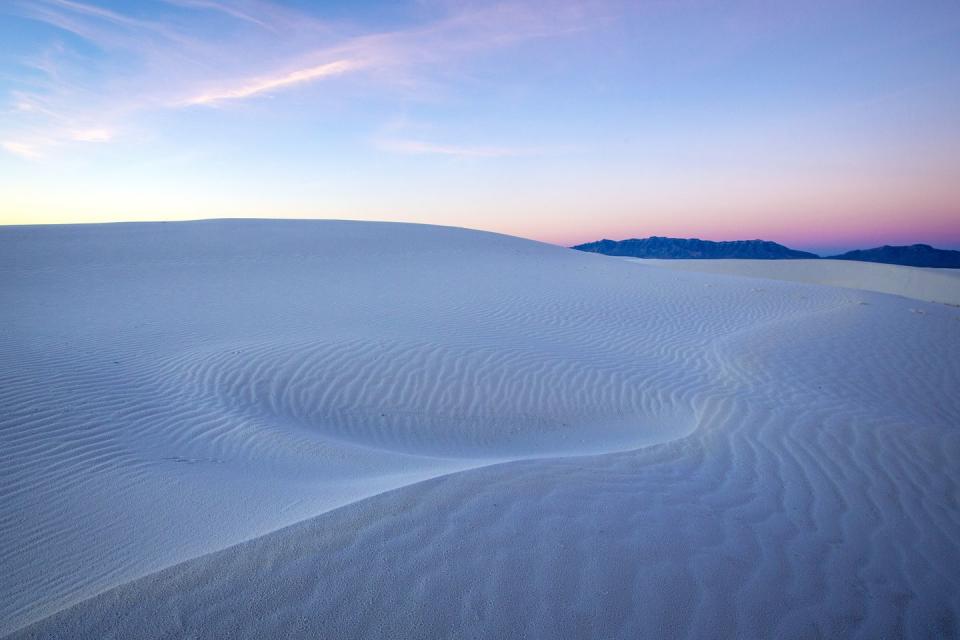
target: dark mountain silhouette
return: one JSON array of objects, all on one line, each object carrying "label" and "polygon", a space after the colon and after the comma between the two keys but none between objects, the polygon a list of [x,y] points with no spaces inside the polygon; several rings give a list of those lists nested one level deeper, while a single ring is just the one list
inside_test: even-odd
[{"label": "dark mountain silhouette", "polygon": [[771,241],[753,240],[723,241],[719,242],[696,239],[684,239],[653,236],[648,238],[617,241],[605,239],[572,247],[574,249],[614,256],[645,258],[678,259],[719,259],[726,258],[749,259],[807,259],[818,258],[817,254],[794,250]]},{"label": "dark mountain silhouette", "polygon": [[960,251],[938,249],[925,244],[916,244],[907,246],[891,246],[887,245],[871,249],[850,251],[841,255],[831,256],[831,259],[864,261],[891,264],[922,267],[955,268],[960,268]]}]

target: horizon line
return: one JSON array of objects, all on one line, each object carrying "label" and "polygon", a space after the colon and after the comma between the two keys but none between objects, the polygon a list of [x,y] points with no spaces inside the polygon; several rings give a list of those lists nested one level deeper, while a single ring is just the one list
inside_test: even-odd
[{"label": "horizon line", "polygon": [[879,244],[870,244],[869,240],[857,245],[849,241],[832,244],[827,241],[816,243],[789,243],[770,237],[739,237],[735,239],[717,239],[695,235],[688,236],[652,234],[648,235],[624,237],[618,240],[604,236],[582,242],[556,241],[508,232],[503,230],[414,220],[399,220],[383,218],[313,217],[281,217],[236,215],[189,218],[155,218],[108,220],[83,220],[67,222],[0,222],[0,227],[52,227],[133,224],[162,224],[186,222],[239,221],[344,222],[406,224],[454,228],[510,236],[567,248],[608,240],[614,242],[660,238],[679,240],[696,240],[719,243],[726,242],[747,242],[751,241],[774,242],[791,249],[796,248],[823,257],[830,257],[819,254],[826,252],[842,252],[887,247],[904,247],[918,245],[925,245],[944,250],[960,250],[960,241],[943,243],[935,241],[905,241],[897,244],[887,240]]}]

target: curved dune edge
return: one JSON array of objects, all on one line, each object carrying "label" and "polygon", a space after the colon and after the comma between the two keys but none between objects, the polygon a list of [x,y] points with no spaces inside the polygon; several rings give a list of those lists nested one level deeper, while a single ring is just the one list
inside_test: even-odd
[{"label": "curved dune edge", "polygon": [[[139,600],[145,596],[139,593],[133,597],[127,593],[140,591],[159,581],[168,581],[172,576],[175,583],[183,584],[181,575],[195,573],[196,567],[211,561],[215,563],[226,556],[244,554],[249,547],[288,546],[287,539],[296,537],[305,529],[313,528],[318,522],[339,512],[359,508],[367,501],[389,501],[390,495],[408,490],[416,492],[418,485],[427,486],[451,477],[501,466],[529,462],[542,462],[550,464],[582,458],[629,453],[683,439],[688,433],[671,439],[645,445],[636,449],[602,452],[592,450],[555,457],[545,455],[525,458],[504,459],[424,478],[405,484],[400,484],[380,492],[362,497],[261,535],[193,558],[189,558],[150,574],[138,577],[91,596],[1,636],[4,640],[25,637],[56,637],[65,633],[75,637],[107,637],[118,630],[109,628],[114,622],[105,622],[106,627],[98,630],[79,631],[71,617],[85,618],[89,612],[101,609],[102,603],[123,600]],[[150,595],[145,597],[162,599],[169,596]],[[210,571],[205,568],[201,572],[206,574]]]},{"label": "curved dune edge", "polygon": [[[460,467],[452,471],[419,477],[407,483],[402,482],[371,494],[365,495],[247,540],[242,540],[224,548],[212,550],[200,556],[185,559],[157,571],[114,586],[53,612],[46,616],[6,633],[2,638],[35,637],[38,633],[45,637],[53,637],[66,633],[75,637],[80,633],[75,629],[43,630],[47,625],[59,626],[59,619],[91,607],[96,608],[99,601],[112,599],[125,590],[137,589],[138,585],[152,582],[162,574],[175,573],[186,570],[194,563],[203,563],[206,557],[237,552],[250,545],[264,543],[286,531],[292,532],[337,511],[354,507],[363,502],[447,477],[504,465],[542,460],[547,462],[635,452],[645,448],[663,445],[687,437],[696,431],[697,423],[690,417],[686,422],[673,421],[670,425],[642,435],[623,429],[623,425],[617,425],[613,439],[590,443],[583,440],[585,432],[575,430],[567,434],[571,439],[556,446],[530,451],[527,455],[479,461],[465,458],[455,463]],[[106,628],[89,632],[90,636],[106,637],[112,632]],[[628,424],[635,424],[631,419]]]},{"label": "curved dune edge", "polygon": [[[0,336],[0,357],[14,374],[0,389],[11,412],[0,421],[0,490],[9,514],[29,514],[27,532],[12,518],[0,519],[4,621],[36,636],[321,635],[331,637],[460,634],[612,637],[733,635],[947,635],[957,616],[957,578],[944,569],[955,564],[960,515],[943,497],[959,492],[949,464],[960,455],[959,361],[952,356],[960,314],[949,308],[864,292],[651,269],[529,242],[463,230],[355,223],[273,223],[230,221],[163,226],[123,225],[22,238],[0,254],[0,276],[17,305],[0,310],[11,332]],[[637,441],[590,430],[642,415],[680,439],[636,449]],[[610,453],[562,459],[590,437]],[[554,456],[489,466],[509,456]]]},{"label": "curved dune edge", "polygon": [[[427,455],[381,447],[367,442],[347,441],[345,445],[445,461],[453,470],[432,475],[412,474],[415,478],[407,482],[401,482],[332,506],[328,509],[246,540],[242,540],[223,548],[211,550],[199,556],[184,559],[146,575],[139,576],[73,603],[18,628],[5,633],[1,638],[36,637],[55,637],[66,634],[76,637],[106,637],[117,631],[111,622],[105,622],[105,628],[83,632],[76,629],[44,629],[50,625],[59,627],[63,618],[98,606],[97,602],[113,599],[127,590],[137,590],[141,584],[149,584],[161,576],[190,569],[194,563],[203,563],[205,558],[238,552],[251,545],[266,543],[286,531],[293,532],[340,510],[349,509],[367,501],[447,477],[515,463],[542,461],[552,463],[563,460],[630,453],[684,439],[698,429],[697,419],[691,414],[657,422],[651,419],[627,418],[620,424],[606,425],[595,424],[592,429],[566,427],[560,435],[562,442],[528,441],[520,444],[527,452],[522,455],[494,458],[444,457],[433,452]],[[129,633],[140,635],[142,630],[128,629]],[[640,432],[636,427],[641,423],[647,428]],[[589,435],[595,436],[591,443],[584,438]],[[603,437],[598,441],[596,437],[598,430]]]}]

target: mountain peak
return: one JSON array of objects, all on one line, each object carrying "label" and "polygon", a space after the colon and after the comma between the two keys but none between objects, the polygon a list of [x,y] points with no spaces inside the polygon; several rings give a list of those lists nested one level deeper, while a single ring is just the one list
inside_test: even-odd
[{"label": "mountain peak", "polygon": [[831,259],[844,260],[853,260],[921,267],[950,268],[960,268],[960,251],[938,249],[926,244],[912,244],[914,245],[896,246],[887,245],[870,249],[850,251],[836,256],[831,256]]},{"label": "mountain peak", "polygon": [[695,238],[684,239],[656,236],[646,238],[617,241],[605,239],[572,247],[577,250],[615,256],[669,259],[715,259],[726,258],[749,259],[802,259],[819,258],[815,254],[794,250],[774,242],[763,240],[712,241]]}]

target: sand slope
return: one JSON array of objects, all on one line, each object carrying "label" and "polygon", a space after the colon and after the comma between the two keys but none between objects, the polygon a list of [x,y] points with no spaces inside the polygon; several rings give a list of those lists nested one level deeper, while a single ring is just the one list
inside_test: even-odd
[{"label": "sand slope", "polygon": [[632,259],[638,263],[686,271],[734,275],[819,284],[893,294],[924,301],[938,302],[960,306],[960,269],[921,268],[907,266],[840,260],[664,260]]},{"label": "sand slope", "polygon": [[960,449],[960,309],[832,287],[656,269],[494,234],[426,226],[346,222],[210,221],[212,222],[0,229],[0,376],[0,632],[27,637],[354,637],[811,636],[949,636],[958,634],[960,512],[956,463]]}]

